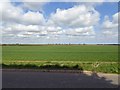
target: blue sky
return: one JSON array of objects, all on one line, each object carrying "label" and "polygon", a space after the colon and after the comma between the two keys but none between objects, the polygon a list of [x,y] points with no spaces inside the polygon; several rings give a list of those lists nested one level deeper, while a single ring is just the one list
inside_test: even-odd
[{"label": "blue sky", "polygon": [[108,15],[110,17],[110,21],[112,19],[112,15],[118,12],[118,3],[116,2],[105,2],[101,5],[96,7],[96,10],[100,12],[101,14],[101,21],[103,21],[105,15]]},{"label": "blue sky", "polygon": [[51,13],[55,12],[57,8],[64,9],[72,8],[75,4],[75,2],[65,2],[67,3],[63,2],[51,2],[47,4],[43,7],[44,13],[45,11],[45,16],[49,16]]},{"label": "blue sky", "polygon": [[[102,4],[95,7],[95,9],[101,13],[101,18],[104,18],[105,15],[109,15],[111,17],[113,14],[118,12],[118,3],[116,2],[106,2],[102,3]],[[43,9],[46,15],[50,15],[51,13],[56,11],[57,8],[66,9],[73,7],[75,4],[76,6],[76,2],[65,2],[67,3],[63,2],[51,2],[47,4],[43,7]],[[90,2],[85,2],[88,3]]]},{"label": "blue sky", "polygon": [[2,13],[3,17],[2,18],[2,33],[3,43],[37,43],[41,44],[50,43],[118,43],[118,21],[117,23],[119,11],[118,10],[118,3],[116,2],[102,2],[98,3],[94,2],[89,3],[81,2],[44,2],[46,3],[38,2],[25,2],[24,0],[21,2],[15,2],[3,3],[2,11],[0,13]]}]

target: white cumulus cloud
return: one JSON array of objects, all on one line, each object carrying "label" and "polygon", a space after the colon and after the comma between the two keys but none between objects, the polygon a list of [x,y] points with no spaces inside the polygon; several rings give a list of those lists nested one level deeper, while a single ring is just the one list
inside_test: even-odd
[{"label": "white cumulus cloud", "polygon": [[[24,40],[23,42],[30,43],[39,41],[40,43],[43,42],[49,43],[60,42],[70,42],[74,43],[78,41],[78,43],[81,42],[89,42],[97,40],[98,41],[101,39],[101,41],[101,43],[103,39],[107,40],[107,38],[102,38],[102,40],[100,37],[105,36],[110,36],[108,37],[117,36],[118,34],[118,17],[119,13],[117,13],[112,16],[112,20],[106,15],[101,25],[101,34],[97,33],[96,26],[99,22],[101,18],[100,17],[100,13],[95,9],[94,5],[88,5],[84,3],[74,5],[73,7],[65,9],[61,9],[58,7],[55,12],[51,12],[50,17],[49,15],[46,19],[44,16],[45,14],[42,8],[47,3],[46,1],[42,3],[42,2],[33,2],[35,1],[30,2],[27,0],[22,0],[22,5],[13,5],[13,3],[8,2],[0,3],[0,14],[2,18],[2,22],[0,22],[2,31],[3,41],[6,42],[10,42],[10,40],[13,42],[22,42],[22,40]],[[116,39],[115,37],[114,40]]]},{"label": "white cumulus cloud", "polygon": [[25,13],[22,8],[12,5],[10,2],[3,2],[1,8],[3,9],[0,10],[0,14],[2,18],[1,17],[2,21],[2,22],[9,23],[7,22],[12,23],[17,23],[31,25],[35,25],[38,24],[36,25],[40,24],[38,25],[46,23],[45,22],[45,20],[43,14],[39,12],[33,12],[29,11]]},{"label": "white cumulus cloud", "polygon": [[105,16],[104,19],[103,23],[102,24],[102,30],[103,34],[111,37],[112,36],[118,36],[118,16],[120,13],[119,11],[118,13],[117,13],[112,16],[112,20],[109,19],[109,16]]},{"label": "white cumulus cloud", "polygon": [[34,12],[28,11],[28,12],[24,14],[21,18],[21,22],[26,23],[24,24],[37,25],[44,24],[45,22],[45,20],[43,14],[42,14],[38,12]]},{"label": "white cumulus cloud", "polygon": [[49,23],[64,27],[83,27],[95,25],[97,22],[98,24],[99,18],[100,20],[99,15],[100,17],[99,13],[100,12],[98,12],[92,7],[87,7],[84,5],[78,5],[80,6],[75,6],[71,8],[67,9],[59,9],[59,7],[56,11],[56,13],[52,13],[49,21],[48,21]]},{"label": "white cumulus cloud", "polygon": [[34,11],[43,11],[43,6],[51,1],[49,0],[21,0],[23,3],[23,5],[21,5],[23,9],[24,8]]}]

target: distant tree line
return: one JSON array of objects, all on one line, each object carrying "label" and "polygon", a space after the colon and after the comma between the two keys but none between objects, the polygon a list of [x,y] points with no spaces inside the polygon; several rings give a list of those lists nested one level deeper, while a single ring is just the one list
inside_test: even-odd
[{"label": "distant tree line", "polygon": [[15,43],[17,44],[0,44],[0,46],[37,46],[50,45],[120,45],[120,44],[84,44],[86,43],[80,44],[69,44],[71,43],[67,44],[56,44],[58,43],[54,44],[21,44]]}]

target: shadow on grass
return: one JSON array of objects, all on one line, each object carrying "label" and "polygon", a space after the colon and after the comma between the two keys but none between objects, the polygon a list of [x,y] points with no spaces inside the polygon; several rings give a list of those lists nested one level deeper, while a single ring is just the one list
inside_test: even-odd
[{"label": "shadow on grass", "polygon": [[71,66],[56,64],[48,64],[42,65],[38,66],[40,65],[30,64],[24,64],[26,65],[22,64],[12,64],[6,65],[8,64],[2,64],[2,68],[13,69],[11,68],[18,69],[61,69],[68,70],[66,69],[73,70],[79,70],[83,71],[83,68],[76,64],[76,65]]}]

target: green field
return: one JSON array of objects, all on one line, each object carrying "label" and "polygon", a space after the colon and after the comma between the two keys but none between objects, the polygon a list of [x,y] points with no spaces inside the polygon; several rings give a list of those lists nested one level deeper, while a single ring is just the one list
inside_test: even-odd
[{"label": "green field", "polygon": [[[29,64],[33,64],[38,66],[58,64],[61,66],[61,65],[65,65],[70,67],[76,65],[80,66],[85,70],[93,70],[93,67],[96,71],[101,72],[114,72],[114,73],[118,72],[117,68],[118,54],[118,46],[116,45],[43,45],[39,46],[2,46],[2,63],[5,64],[9,65],[14,64],[19,64],[17,65],[23,64],[21,65]],[[96,67],[94,66],[97,65]]]}]

